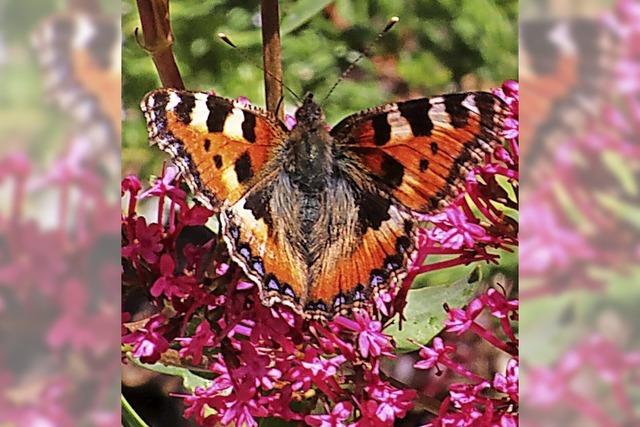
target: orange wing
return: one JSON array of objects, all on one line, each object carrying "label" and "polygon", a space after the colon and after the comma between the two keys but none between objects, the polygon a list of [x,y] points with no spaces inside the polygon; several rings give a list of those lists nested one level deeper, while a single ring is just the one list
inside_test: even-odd
[{"label": "orange wing", "polygon": [[187,183],[197,199],[211,209],[217,209],[224,202],[231,205],[240,199],[266,172],[264,167],[273,156],[275,147],[285,141],[286,127],[266,112],[251,106],[203,92],[192,92],[169,89],[161,89],[148,93],[140,105],[146,117],[150,140],[172,156],[173,160],[187,178]]},{"label": "orange wing", "polygon": [[372,295],[397,283],[406,276],[406,267],[414,249],[415,231],[414,219],[403,208],[393,204],[391,200],[382,196],[367,192],[359,194],[363,196],[359,203],[356,232],[350,235],[349,230],[341,230],[342,235],[337,241],[335,247],[324,252],[318,262],[319,269],[309,292],[307,311],[323,313],[327,311],[343,312],[353,305],[365,305]]},{"label": "orange wing", "polygon": [[501,100],[487,92],[470,92],[415,100],[381,106],[346,118],[332,130],[331,134],[345,157],[365,166],[369,175],[389,193],[411,210],[418,212],[430,212],[457,195],[467,173],[498,145],[503,143],[499,135],[506,109]]},{"label": "orange wing", "polygon": [[380,194],[371,186],[358,179],[356,171],[349,176],[358,180],[331,177],[331,191],[325,193],[317,205],[313,225],[306,231],[302,225],[305,219],[300,207],[309,198],[291,186],[286,173],[280,172],[260,182],[235,204],[224,209],[221,214],[222,229],[232,257],[243,269],[249,278],[259,285],[262,303],[268,307],[280,302],[306,317],[332,317],[335,313],[346,312],[350,307],[365,304],[372,294],[388,287],[403,276],[414,246],[414,220],[406,209],[394,203],[389,196]]}]

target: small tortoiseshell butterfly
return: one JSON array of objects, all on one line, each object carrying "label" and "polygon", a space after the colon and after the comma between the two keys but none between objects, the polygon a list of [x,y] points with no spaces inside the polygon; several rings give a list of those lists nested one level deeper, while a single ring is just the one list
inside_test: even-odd
[{"label": "small tortoiseshell butterfly", "polygon": [[523,160],[530,166],[524,170],[522,180],[535,182],[537,176],[548,178],[550,171],[540,172],[550,164],[559,146],[581,134],[587,125],[601,119],[601,107],[610,92],[615,51],[611,33],[602,22],[589,18],[567,19],[537,19],[523,20],[520,24],[520,104],[526,106],[527,113],[520,118],[520,135]]},{"label": "small tortoiseshell butterfly", "polygon": [[93,152],[103,152],[108,150],[114,153],[119,150],[121,111],[120,88],[120,43],[119,20],[99,13],[75,12],[70,11],[54,15],[44,20],[33,33],[32,40],[43,75],[45,89],[52,102],[62,111],[70,116],[78,130],[91,138]]},{"label": "small tortoiseshell butterfly", "polygon": [[494,95],[484,92],[459,93],[383,105],[347,117],[329,131],[319,105],[308,94],[295,114],[297,122],[291,130],[271,114],[253,106],[207,93],[160,89],[146,95],[141,105],[147,121],[150,140],[172,156],[198,201],[220,213],[222,232],[232,258],[259,287],[262,303],[268,306],[280,303],[307,317],[330,317],[351,307],[365,304],[374,293],[402,280],[414,249],[416,222],[413,213],[432,213],[457,195],[469,171],[502,143],[499,135],[507,106]]}]

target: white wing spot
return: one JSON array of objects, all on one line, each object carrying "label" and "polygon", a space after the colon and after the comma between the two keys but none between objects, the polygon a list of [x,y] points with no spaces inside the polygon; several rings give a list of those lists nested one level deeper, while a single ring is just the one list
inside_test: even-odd
[{"label": "white wing spot", "polygon": [[243,111],[237,108],[233,108],[231,112],[227,117],[224,124],[223,133],[227,137],[235,139],[243,139],[242,124],[244,120],[244,115]]},{"label": "white wing spot", "polygon": [[461,104],[466,108],[471,111],[477,114],[480,114],[475,102],[475,97],[473,94],[469,94],[462,102]]},{"label": "white wing spot", "polygon": [[206,131],[207,127],[207,121],[209,114],[209,109],[206,104],[207,99],[208,95],[204,93],[195,93],[195,105],[193,110],[191,114],[191,125],[202,129]]}]

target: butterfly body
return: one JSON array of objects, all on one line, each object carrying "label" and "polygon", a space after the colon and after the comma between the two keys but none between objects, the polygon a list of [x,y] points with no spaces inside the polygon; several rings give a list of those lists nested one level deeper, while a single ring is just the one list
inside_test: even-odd
[{"label": "butterfly body", "polygon": [[296,114],[296,125],[290,130],[270,114],[251,106],[209,94],[165,89],[149,93],[141,103],[148,122],[150,139],[171,155],[184,174],[196,198],[208,207],[219,211],[223,234],[231,257],[259,287],[262,303],[269,306],[281,303],[308,317],[329,317],[368,303],[374,294],[396,285],[404,276],[414,250],[416,223],[413,212],[432,213],[458,193],[469,170],[501,143],[498,133],[503,115],[503,104],[490,93],[474,92],[383,105],[348,117],[330,130],[319,107],[308,94]]}]

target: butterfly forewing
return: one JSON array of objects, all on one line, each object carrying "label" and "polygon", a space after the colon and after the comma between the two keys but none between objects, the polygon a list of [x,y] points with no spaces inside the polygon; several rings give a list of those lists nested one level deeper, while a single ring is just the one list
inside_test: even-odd
[{"label": "butterfly forewing", "polygon": [[285,140],[286,128],[279,121],[264,111],[237,101],[215,96],[209,93],[161,89],[149,93],[143,100],[141,106],[147,121],[150,140],[172,156],[176,164],[185,176],[191,189],[199,200],[209,208],[216,209],[224,202],[230,205],[238,201],[259,178],[259,174],[264,172],[265,166],[274,155],[274,150]]},{"label": "butterfly forewing", "polygon": [[506,108],[496,96],[483,92],[470,92],[413,100],[374,108],[346,118],[331,131],[337,145],[348,161],[354,161],[364,166],[371,177],[384,189],[409,209],[418,212],[430,212],[438,208],[458,194],[467,173],[498,145],[503,143],[500,134]]}]

